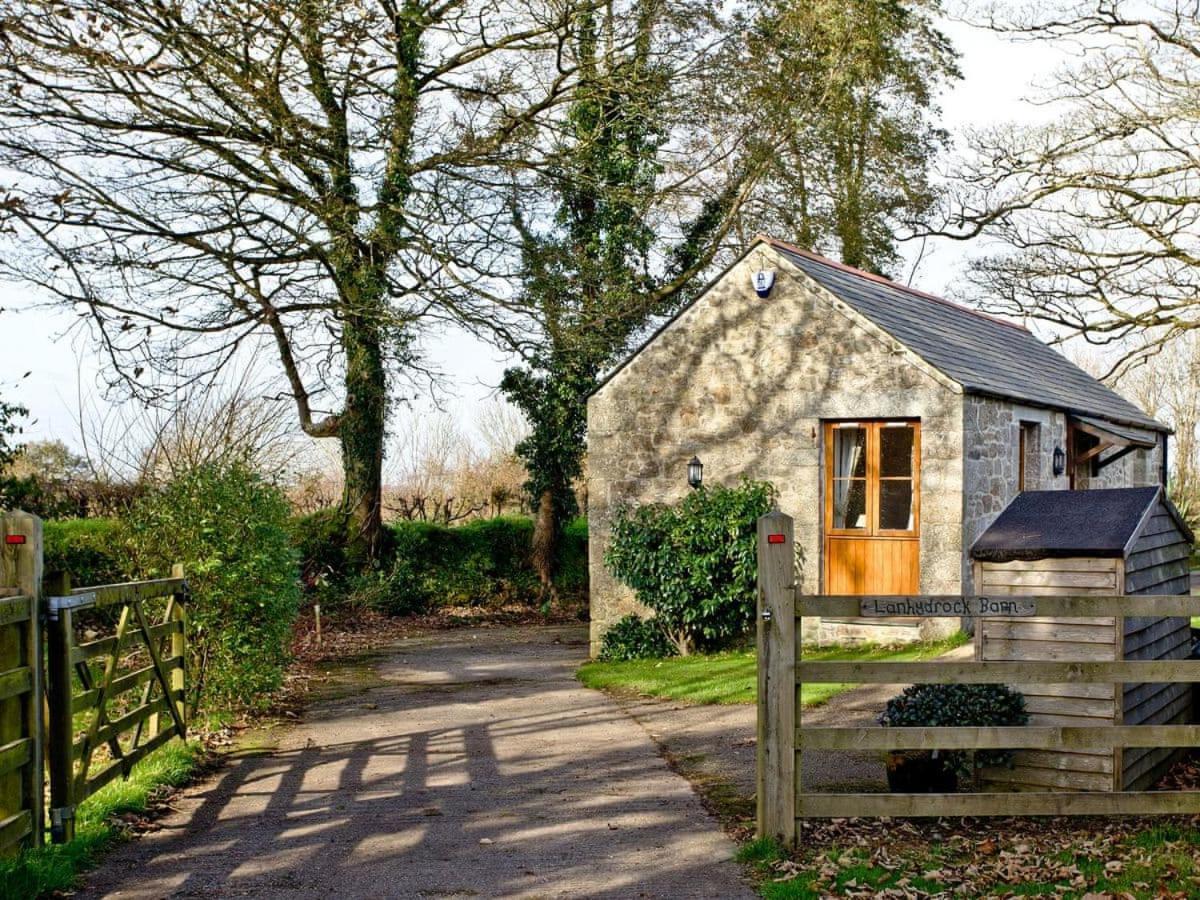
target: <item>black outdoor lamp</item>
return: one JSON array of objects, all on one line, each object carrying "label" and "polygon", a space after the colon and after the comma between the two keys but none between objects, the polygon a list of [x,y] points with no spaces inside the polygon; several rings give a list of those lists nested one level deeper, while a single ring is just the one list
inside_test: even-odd
[{"label": "black outdoor lamp", "polygon": [[690,487],[694,489],[698,488],[702,485],[703,469],[703,465],[697,456],[693,456],[687,467],[687,481]]},{"label": "black outdoor lamp", "polygon": [[1061,476],[1065,470],[1065,452],[1061,446],[1056,446],[1053,452],[1053,472],[1054,476]]}]

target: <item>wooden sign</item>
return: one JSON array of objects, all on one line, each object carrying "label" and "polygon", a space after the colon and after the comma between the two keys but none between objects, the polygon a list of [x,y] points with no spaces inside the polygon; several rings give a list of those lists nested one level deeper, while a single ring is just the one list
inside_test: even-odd
[{"label": "wooden sign", "polygon": [[899,596],[893,597],[876,596],[861,598],[861,615],[868,617],[904,616],[909,617],[985,617],[1030,616],[1035,615],[1035,603],[1031,598],[974,596]]}]

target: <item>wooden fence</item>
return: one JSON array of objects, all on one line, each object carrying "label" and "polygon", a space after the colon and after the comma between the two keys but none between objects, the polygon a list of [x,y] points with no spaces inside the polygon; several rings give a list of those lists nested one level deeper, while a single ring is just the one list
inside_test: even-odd
[{"label": "wooden fence", "polygon": [[42,837],[43,807],[42,752],[41,653],[42,648],[38,599],[41,579],[41,522],[35,517],[13,512],[0,517],[0,648],[0,855],[9,855],[23,845],[40,844]]},{"label": "wooden fence", "polygon": [[[760,518],[758,633],[759,660],[758,831],[793,844],[803,817],[895,816],[900,817],[1200,813],[1200,791],[949,793],[911,794],[881,793],[807,793],[801,785],[802,751],[974,750],[981,749],[1098,750],[1153,747],[1180,748],[1200,746],[1200,725],[956,727],[806,727],[801,722],[800,699],[802,683],[928,684],[933,683],[1003,684],[1200,683],[1200,662],[1184,660],[1081,662],[1030,661],[810,662],[804,660],[796,621],[803,616],[859,616],[865,600],[885,612],[890,598],[794,596],[792,519],[778,512]],[[995,598],[1035,615],[1077,618],[1200,615],[1200,599],[1184,595],[1144,596],[1048,596]],[[913,598],[951,608],[997,615],[985,597],[950,596]]]},{"label": "wooden fence", "polygon": [[138,761],[171,739],[186,736],[188,702],[187,587],[181,567],[176,566],[170,579],[73,589],[66,575],[43,576],[41,523],[36,517],[20,513],[0,514],[0,760],[0,856],[42,842],[45,829],[45,792],[49,781],[51,839],[62,843],[74,837],[75,807],[102,786],[127,774]]},{"label": "wooden fence", "polygon": [[[135,763],[174,737],[186,737],[186,582],[178,565],[170,579],[72,589],[65,575],[48,582],[48,660],[48,709],[47,757],[49,761],[51,837],[57,842],[73,838],[75,808],[96,790],[120,776],[127,776]],[[97,634],[80,643],[76,619],[89,610],[107,613],[95,618],[111,623],[105,636]]]}]

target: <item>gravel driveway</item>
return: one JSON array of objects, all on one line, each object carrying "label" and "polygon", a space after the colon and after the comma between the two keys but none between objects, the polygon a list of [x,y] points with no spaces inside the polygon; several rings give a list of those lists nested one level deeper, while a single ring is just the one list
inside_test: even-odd
[{"label": "gravel driveway", "polygon": [[84,897],[244,896],[425,898],[436,897],[745,898],[755,896],[731,858],[736,848],[702,807],[688,783],[670,770],[645,730],[611,698],[579,686],[572,673],[588,652],[584,627],[472,629],[404,640],[376,663],[372,686],[352,696],[320,703],[270,751],[239,756],[215,776],[183,794],[158,831],[116,850],[89,879]]}]

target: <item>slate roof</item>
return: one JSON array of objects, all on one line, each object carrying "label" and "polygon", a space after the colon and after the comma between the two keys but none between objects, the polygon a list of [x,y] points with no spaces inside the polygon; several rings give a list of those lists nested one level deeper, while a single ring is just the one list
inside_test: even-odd
[{"label": "slate roof", "polygon": [[1029,491],[1020,493],[973,545],[970,552],[973,559],[997,562],[1064,557],[1121,557],[1149,507],[1158,501],[1160,487],[1145,487],[1076,491]]},{"label": "slate roof", "polygon": [[841,300],[883,329],[936,369],[962,386],[966,392],[1017,400],[1095,416],[1119,423],[1161,431],[1170,430],[1056,352],[1022,327],[851,268],[772,239],[765,239],[770,246]]}]

